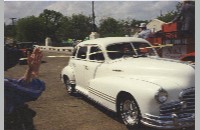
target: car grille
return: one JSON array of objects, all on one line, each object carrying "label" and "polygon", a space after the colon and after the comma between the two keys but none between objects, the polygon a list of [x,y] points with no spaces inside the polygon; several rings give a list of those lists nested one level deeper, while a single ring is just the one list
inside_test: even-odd
[{"label": "car grille", "polygon": [[191,88],[185,89],[181,92],[180,93],[180,101],[176,101],[164,104],[160,106],[160,115],[163,116],[174,114],[176,114],[180,116],[188,114],[195,113],[195,88],[193,87]]}]

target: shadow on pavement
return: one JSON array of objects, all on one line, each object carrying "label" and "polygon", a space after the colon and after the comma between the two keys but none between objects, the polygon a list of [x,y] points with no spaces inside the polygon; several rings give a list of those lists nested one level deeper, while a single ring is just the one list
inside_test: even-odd
[{"label": "shadow on pavement", "polygon": [[[74,97],[75,97],[84,101],[93,106],[97,109],[99,110],[111,118],[117,121],[118,121],[118,122],[123,124],[123,122],[122,122],[117,114],[118,113],[113,112],[102,106],[96,103],[85,96],[81,94],[77,93],[73,94],[70,95]],[[127,130],[156,130],[145,126],[141,124],[137,127],[133,128],[128,128],[127,126]]]},{"label": "shadow on pavement", "polygon": [[[115,113],[98,104],[91,100],[85,96],[81,94],[77,93],[70,95],[73,96],[79,99],[83,100],[89,104],[93,106],[102,112],[107,115],[111,118],[123,124],[123,122],[122,122],[117,114],[118,113]],[[140,124],[140,125],[134,128],[128,128],[127,126],[127,130],[164,130],[162,129],[157,129],[145,126],[142,124]],[[188,127],[190,128],[185,128],[179,129],[181,128],[177,129],[172,129],[175,130],[195,130],[195,128],[194,127]]]}]

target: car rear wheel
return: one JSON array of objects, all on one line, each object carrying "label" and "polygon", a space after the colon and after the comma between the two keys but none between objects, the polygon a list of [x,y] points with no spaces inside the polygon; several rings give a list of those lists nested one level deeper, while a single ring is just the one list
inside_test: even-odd
[{"label": "car rear wheel", "polygon": [[75,85],[70,83],[70,81],[68,77],[66,76],[64,76],[64,83],[66,87],[68,93],[71,94],[75,93]]},{"label": "car rear wheel", "polygon": [[120,98],[118,104],[118,113],[120,117],[126,126],[131,128],[136,127],[138,127],[140,124],[140,112],[137,104],[134,99],[131,95],[122,95],[124,96]]}]

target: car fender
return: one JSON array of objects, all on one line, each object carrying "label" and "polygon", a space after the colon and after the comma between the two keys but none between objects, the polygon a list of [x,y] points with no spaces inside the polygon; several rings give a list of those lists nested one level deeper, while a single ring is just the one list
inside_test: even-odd
[{"label": "car fender", "polygon": [[75,81],[75,79],[74,70],[72,66],[66,66],[66,68],[65,66],[61,72],[61,79],[63,83],[64,81],[64,77],[67,76],[68,77],[70,81]]},{"label": "car fender", "polygon": [[[136,101],[140,109],[141,113],[154,113],[154,114],[159,112],[159,106],[157,102],[156,102],[154,98],[155,94],[160,87],[159,85],[143,80],[136,78],[126,77],[120,76],[116,77],[110,76],[112,77],[103,77],[94,79],[90,81],[89,92],[89,97],[101,104],[109,109],[114,111],[117,112],[117,106],[116,104],[118,99],[118,95],[123,92],[131,94]],[[145,91],[141,91],[142,88]]]}]

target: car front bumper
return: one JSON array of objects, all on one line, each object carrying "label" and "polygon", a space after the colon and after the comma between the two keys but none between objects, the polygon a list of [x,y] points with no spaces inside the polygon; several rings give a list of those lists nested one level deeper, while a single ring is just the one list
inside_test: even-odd
[{"label": "car front bumper", "polygon": [[150,127],[162,129],[176,129],[189,127],[193,127],[195,124],[195,91],[194,87],[183,90],[180,94],[180,101],[176,101],[168,103],[162,104],[160,107],[160,114],[157,116],[149,114],[146,113],[142,118],[141,122],[145,125]]},{"label": "car front bumper", "polygon": [[144,125],[155,128],[162,129],[176,129],[189,127],[193,127],[195,124],[195,115],[193,114],[183,114],[181,115],[173,114],[166,116],[156,116],[148,114],[145,114],[145,116],[141,121]]}]

